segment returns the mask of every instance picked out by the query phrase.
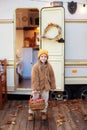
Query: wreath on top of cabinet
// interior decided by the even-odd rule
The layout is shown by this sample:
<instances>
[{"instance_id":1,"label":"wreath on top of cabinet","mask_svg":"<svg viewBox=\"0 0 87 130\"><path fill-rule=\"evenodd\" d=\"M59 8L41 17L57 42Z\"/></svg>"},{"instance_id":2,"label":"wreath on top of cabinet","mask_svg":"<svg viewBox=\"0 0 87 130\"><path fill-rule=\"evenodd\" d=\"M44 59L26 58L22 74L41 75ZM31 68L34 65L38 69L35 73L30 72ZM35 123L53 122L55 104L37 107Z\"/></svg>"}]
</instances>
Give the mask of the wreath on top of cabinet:
<instances>
[{"instance_id":1,"label":"wreath on top of cabinet","mask_svg":"<svg viewBox=\"0 0 87 130\"><path fill-rule=\"evenodd\" d=\"M23 22L25 22L29 19L28 18L27 16L23 16L22 19Z\"/></svg>"},{"instance_id":2,"label":"wreath on top of cabinet","mask_svg":"<svg viewBox=\"0 0 87 130\"><path fill-rule=\"evenodd\" d=\"M45 29L44 28L43 38L46 38L50 40L57 40L61 39L62 34L62 30L60 26L56 24L50 23L50 25L49 23Z\"/></svg>"}]
</instances>

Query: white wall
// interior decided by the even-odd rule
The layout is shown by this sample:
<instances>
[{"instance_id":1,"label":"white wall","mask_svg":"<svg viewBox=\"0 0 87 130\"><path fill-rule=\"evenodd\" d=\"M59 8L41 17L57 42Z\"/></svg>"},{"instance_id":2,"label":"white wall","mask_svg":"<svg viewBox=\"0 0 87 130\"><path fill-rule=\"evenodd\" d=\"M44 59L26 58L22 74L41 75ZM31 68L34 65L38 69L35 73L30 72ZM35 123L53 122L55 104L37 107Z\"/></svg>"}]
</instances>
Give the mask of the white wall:
<instances>
[{"instance_id":1,"label":"white wall","mask_svg":"<svg viewBox=\"0 0 87 130\"><path fill-rule=\"evenodd\" d=\"M0 49L1 47L0 52L0 57L2 58L6 57L8 61L9 60L10 62L10 60L14 62L14 55L15 39L15 10L18 8L37 8L41 9L42 7L46 7L50 5L50 1L53 1L51 0L35 0L37 1L33 0L0 0ZM63 2L63 3L65 10L65 20L87 20L87 4L86 7L83 9L85 9L82 13L80 9L84 7L82 6L84 2L87 3L86 0L77 0L77 5L77 9L76 13L72 15L73 14L70 14L67 7L68 5L68 0L62 0ZM14 89L14 84L15 86L14 79L14 65L13 67L9 67L8 69L7 78L7 82L9 87L8 90L10 87ZM69 0L69 2L72 1L72 0ZM9 77L11 77L10 81L9 78ZM53 0L56 1L58 0ZM74 0L75 2L76 0ZM10 23L9 21L10 19ZM41 2L42 1L44 2Z\"/></svg>"},{"instance_id":2,"label":"white wall","mask_svg":"<svg viewBox=\"0 0 87 130\"><path fill-rule=\"evenodd\" d=\"M42 2L44 3L40 2L35 2L32 0L33 1L27 0L0 0L0 19L14 19L15 9L18 8L32 8L33 6L33 8L37 7L38 8L39 7L40 8L44 6L47 6L49 3Z\"/></svg>"},{"instance_id":3,"label":"white wall","mask_svg":"<svg viewBox=\"0 0 87 130\"><path fill-rule=\"evenodd\" d=\"M0 24L0 58L3 59L1 58L6 58L10 60L13 60L14 54L14 50L13 39L14 41L13 34L13 23L7 24L9 23L4 23L6 24Z\"/></svg>"},{"instance_id":4,"label":"white wall","mask_svg":"<svg viewBox=\"0 0 87 130\"><path fill-rule=\"evenodd\" d=\"M79 62L83 61L87 61L87 22L72 22L70 23L71 22L65 24L65 45L66 43L65 50L65 60L68 61L72 61L70 60L75 61L81 61Z\"/></svg>"},{"instance_id":5,"label":"white wall","mask_svg":"<svg viewBox=\"0 0 87 130\"><path fill-rule=\"evenodd\" d=\"M15 15L15 9L18 8L37 8L41 9L41 8L46 6L50 6L50 1L51 1L53 0L35 0L37 1L33 0L0 0L0 19L14 19ZM82 7L83 9L83 4L86 3L87 5L87 1L85 0L74 0L74 2L77 2L77 9L76 13L72 15L73 14L70 14L67 8L68 4L68 2L70 2L73 0L60 0L64 2L63 3L65 10L65 18L68 19L87 19L87 6L86 4L85 11L81 12ZM59 0L55 0L53 1L58 1Z\"/></svg>"}]
</instances>

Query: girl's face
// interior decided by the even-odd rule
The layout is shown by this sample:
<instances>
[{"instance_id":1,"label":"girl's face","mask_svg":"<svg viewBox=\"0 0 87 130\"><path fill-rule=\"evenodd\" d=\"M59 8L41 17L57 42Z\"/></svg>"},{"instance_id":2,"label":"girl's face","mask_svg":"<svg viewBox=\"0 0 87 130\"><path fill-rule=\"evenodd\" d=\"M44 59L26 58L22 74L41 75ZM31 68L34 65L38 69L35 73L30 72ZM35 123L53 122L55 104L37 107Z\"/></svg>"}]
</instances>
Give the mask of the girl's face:
<instances>
[{"instance_id":1,"label":"girl's face","mask_svg":"<svg viewBox=\"0 0 87 130\"><path fill-rule=\"evenodd\" d=\"M40 61L43 63L45 63L46 62L48 58L46 54L42 54L40 57Z\"/></svg>"}]
</instances>

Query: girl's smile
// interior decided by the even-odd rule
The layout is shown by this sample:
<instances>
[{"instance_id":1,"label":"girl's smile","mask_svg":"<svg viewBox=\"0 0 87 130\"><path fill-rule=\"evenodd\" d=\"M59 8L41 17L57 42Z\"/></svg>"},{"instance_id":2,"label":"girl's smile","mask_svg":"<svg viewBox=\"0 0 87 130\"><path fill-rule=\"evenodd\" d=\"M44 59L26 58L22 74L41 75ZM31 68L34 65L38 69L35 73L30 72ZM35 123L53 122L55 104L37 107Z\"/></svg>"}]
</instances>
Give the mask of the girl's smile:
<instances>
[{"instance_id":1,"label":"girl's smile","mask_svg":"<svg viewBox=\"0 0 87 130\"><path fill-rule=\"evenodd\" d=\"M48 58L46 54L42 54L40 57L40 61L43 63L45 63L46 62Z\"/></svg>"}]
</instances>

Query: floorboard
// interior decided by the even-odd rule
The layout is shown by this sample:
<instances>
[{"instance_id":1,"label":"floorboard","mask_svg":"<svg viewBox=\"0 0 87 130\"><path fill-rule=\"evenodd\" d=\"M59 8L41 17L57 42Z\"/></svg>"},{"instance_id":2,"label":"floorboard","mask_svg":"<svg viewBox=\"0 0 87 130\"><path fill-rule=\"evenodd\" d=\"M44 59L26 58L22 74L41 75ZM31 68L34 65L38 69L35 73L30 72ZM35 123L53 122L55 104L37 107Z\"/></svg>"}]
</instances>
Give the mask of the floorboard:
<instances>
[{"instance_id":1,"label":"floorboard","mask_svg":"<svg viewBox=\"0 0 87 130\"><path fill-rule=\"evenodd\" d=\"M29 107L28 100L8 100L8 101L4 106L2 110L0 110L0 130L87 130L87 104L87 100L75 99L74 100L64 101L49 101L49 106L47 114L47 119L46 121L42 121L41 118L41 113L39 111L34 113L34 120L32 121L28 121L28 109ZM85 116L86 118L84 118Z\"/></svg>"}]
</instances>

